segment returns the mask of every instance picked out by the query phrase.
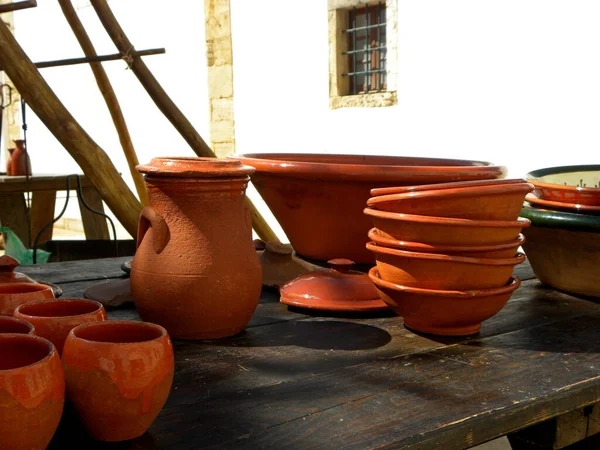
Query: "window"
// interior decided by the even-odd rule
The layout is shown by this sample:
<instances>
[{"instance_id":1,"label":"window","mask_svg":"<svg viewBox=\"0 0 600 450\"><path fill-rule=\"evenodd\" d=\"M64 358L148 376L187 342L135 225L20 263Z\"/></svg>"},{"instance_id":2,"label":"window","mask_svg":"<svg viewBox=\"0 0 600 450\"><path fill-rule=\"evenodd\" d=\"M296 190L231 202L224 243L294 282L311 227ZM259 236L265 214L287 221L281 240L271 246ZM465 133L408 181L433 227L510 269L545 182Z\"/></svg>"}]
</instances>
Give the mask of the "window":
<instances>
[{"instance_id":1,"label":"window","mask_svg":"<svg viewBox=\"0 0 600 450\"><path fill-rule=\"evenodd\" d=\"M358 0L328 0L329 42L329 74L330 108L335 109L345 107L374 107L391 106L397 104L396 86L398 37L397 32L397 0L376 1Z\"/></svg>"},{"instance_id":2,"label":"window","mask_svg":"<svg viewBox=\"0 0 600 450\"><path fill-rule=\"evenodd\" d=\"M348 65L350 72L342 75L349 77L349 95L372 92L386 91L386 49L385 4L378 2L375 6L350 9L347 13L350 28L343 31L347 36L347 45L348 51L344 52L348 59Z\"/></svg>"}]
</instances>

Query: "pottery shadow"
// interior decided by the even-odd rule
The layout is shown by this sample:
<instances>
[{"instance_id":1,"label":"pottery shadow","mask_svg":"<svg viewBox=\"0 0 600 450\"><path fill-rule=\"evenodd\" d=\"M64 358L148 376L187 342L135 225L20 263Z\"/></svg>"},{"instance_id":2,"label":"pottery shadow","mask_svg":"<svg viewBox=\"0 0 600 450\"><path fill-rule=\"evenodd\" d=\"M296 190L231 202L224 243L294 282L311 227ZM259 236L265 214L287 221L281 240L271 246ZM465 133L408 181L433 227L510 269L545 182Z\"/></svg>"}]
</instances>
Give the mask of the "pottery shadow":
<instances>
[{"instance_id":1,"label":"pottery shadow","mask_svg":"<svg viewBox=\"0 0 600 450\"><path fill-rule=\"evenodd\" d=\"M245 347L266 347L293 346L318 350L367 350L382 347L391 341L391 335L386 331L377 327L358 323L328 320L319 321L289 321L273 328L269 334L260 334L254 335L247 330L244 334L244 339L231 338L207 342L207 345Z\"/></svg>"},{"instance_id":2,"label":"pottery shadow","mask_svg":"<svg viewBox=\"0 0 600 450\"><path fill-rule=\"evenodd\" d=\"M393 310L389 309L377 311L334 311L314 310L305 308L301 308L292 306L288 306L288 311L312 317L350 318L352 319L369 318L375 318L394 317L398 315Z\"/></svg>"}]
</instances>

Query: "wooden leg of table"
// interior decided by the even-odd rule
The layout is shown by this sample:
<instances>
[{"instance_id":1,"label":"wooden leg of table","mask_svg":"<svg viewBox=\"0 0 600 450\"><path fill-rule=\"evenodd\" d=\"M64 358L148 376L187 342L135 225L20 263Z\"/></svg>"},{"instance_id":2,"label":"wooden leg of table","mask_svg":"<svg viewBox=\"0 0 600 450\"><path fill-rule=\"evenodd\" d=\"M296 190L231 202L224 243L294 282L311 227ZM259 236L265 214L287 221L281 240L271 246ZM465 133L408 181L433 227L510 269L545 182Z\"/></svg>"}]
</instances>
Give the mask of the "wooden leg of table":
<instances>
[{"instance_id":1,"label":"wooden leg of table","mask_svg":"<svg viewBox=\"0 0 600 450\"><path fill-rule=\"evenodd\" d=\"M91 240L110 240L106 218L90 211L82 204L81 199L79 202L80 210L86 239ZM104 209L101 197L95 188L89 187L91 188L83 188L82 191L83 196L87 204L96 211L104 212Z\"/></svg>"},{"instance_id":2,"label":"wooden leg of table","mask_svg":"<svg viewBox=\"0 0 600 450\"><path fill-rule=\"evenodd\" d=\"M20 193L4 193L0 195L0 225L9 227L19 238L23 242L25 246L30 246L29 239L29 226L27 218L27 212L24 194Z\"/></svg>"},{"instance_id":3,"label":"wooden leg of table","mask_svg":"<svg viewBox=\"0 0 600 450\"><path fill-rule=\"evenodd\" d=\"M34 242L37 235L47 224L51 223L54 218L56 198L56 191L35 191L32 193L31 208L32 239ZM38 245L52 239L53 230L53 226L49 226L39 238L38 241Z\"/></svg>"}]
</instances>

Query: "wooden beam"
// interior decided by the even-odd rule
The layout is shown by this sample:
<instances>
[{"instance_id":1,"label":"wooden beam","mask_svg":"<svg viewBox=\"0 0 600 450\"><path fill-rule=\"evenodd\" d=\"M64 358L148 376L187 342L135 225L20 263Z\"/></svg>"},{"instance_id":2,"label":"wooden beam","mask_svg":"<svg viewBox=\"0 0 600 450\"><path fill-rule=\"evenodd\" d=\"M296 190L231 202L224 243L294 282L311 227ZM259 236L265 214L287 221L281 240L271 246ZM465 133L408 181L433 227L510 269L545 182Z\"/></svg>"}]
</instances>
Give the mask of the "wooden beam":
<instances>
[{"instance_id":1,"label":"wooden beam","mask_svg":"<svg viewBox=\"0 0 600 450\"><path fill-rule=\"evenodd\" d=\"M100 91L104 99L119 137L120 142L127 161L132 178L134 182L139 199L144 206L148 206L148 196L142 176L136 169L139 162L125 119L115 92L103 66L99 62L95 62L90 65ZM96 51L91 41L70 0L58 0L64 15L87 58L92 59L97 57ZM138 51L137 56L143 56ZM165 49L160 49L163 54Z\"/></svg>"},{"instance_id":2,"label":"wooden beam","mask_svg":"<svg viewBox=\"0 0 600 450\"><path fill-rule=\"evenodd\" d=\"M24 1L16 2L5 4L0 4L0 14L35 7L37 7L37 0L26 0Z\"/></svg>"},{"instance_id":3,"label":"wooden beam","mask_svg":"<svg viewBox=\"0 0 600 450\"><path fill-rule=\"evenodd\" d=\"M133 45L116 19L106 0L90 0L101 22L117 48L120 52L132 55L130 66L131 69L157 106L178 131L198 156L207 157L216 157L215 153L209 147L187 118L171 99L153 75L142 59L134 54L134 49ZM253 227L260 238L266 241L278 241L277 237L247 196L246 203L253 216Z\"/></svg>"},{"instance_id":4,"label":"wooden beam","mask_svg":"<svg viewBox=\"0 0 600 450\"><path fill-rule=\"evenodd\" d=\"M57 60L33 63L37 69L81 64L92 63L97 63L107 61L122 60L126 60L131 56L119 53L106 55L97 56L99 55ZM159 48L157 49L149 49L135 52L137 56L146 56L160 54L165 54L165 48ZM0 65L0 70L4 70L3 69Z\"/></svg>"},{"instance_id":5,"label":"wooden beam","mask_svg":"<svg viewBox=\"0 0 600 450\"><path fill-rule=\"evenodd\" d=\"M0 20L0 64L28 105L75 160L99 192L102 198L128 232L136 237L138 217L141 210L141 204L129 189L108 156L91 138L63 105L20 46L6 25Z\"/></svg>"}]
</instances>

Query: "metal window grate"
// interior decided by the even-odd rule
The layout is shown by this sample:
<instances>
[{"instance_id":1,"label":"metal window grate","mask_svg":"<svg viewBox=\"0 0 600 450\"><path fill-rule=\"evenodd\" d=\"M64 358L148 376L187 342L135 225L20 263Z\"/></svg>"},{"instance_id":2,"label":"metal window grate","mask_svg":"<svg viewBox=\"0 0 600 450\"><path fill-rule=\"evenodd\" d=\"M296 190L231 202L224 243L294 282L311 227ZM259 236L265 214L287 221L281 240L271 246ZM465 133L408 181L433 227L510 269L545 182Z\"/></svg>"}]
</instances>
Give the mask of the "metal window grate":
<instances>
[{"instance_id":1,"label":"metal window grate","mask_svg":"<svg viewBox=\"0 0 600 450\"><path fill-rule=\"evenodd\" d=\"M385 3L381 2L374 5L358 8L354 8L348 11L348 20L349 28L341 31L347 35L347 46L348 50L342 53L348 58L349 72L341 75L349 77L349 95L386 91L387 87L386 71L386 18Z\"/></svg>"}]
</instances>

